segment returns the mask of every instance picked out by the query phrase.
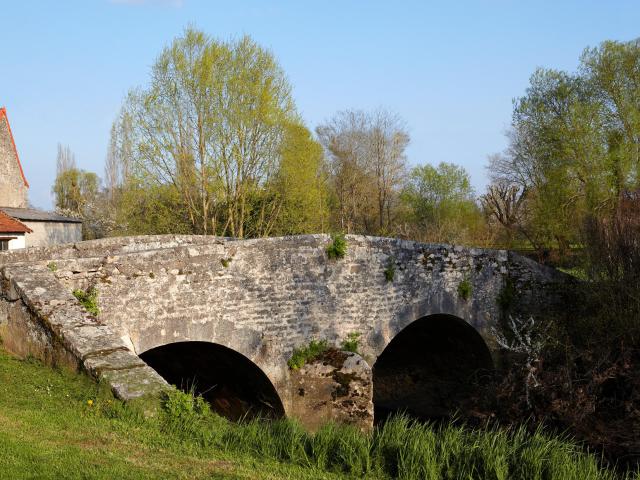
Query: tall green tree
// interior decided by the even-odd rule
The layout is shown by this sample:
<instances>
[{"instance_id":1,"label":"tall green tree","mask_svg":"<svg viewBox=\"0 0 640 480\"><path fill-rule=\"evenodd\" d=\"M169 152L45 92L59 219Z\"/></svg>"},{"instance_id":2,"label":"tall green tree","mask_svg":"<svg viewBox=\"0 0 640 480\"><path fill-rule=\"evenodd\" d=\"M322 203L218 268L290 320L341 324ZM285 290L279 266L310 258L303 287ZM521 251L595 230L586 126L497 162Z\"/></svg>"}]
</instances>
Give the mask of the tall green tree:
<instances>
[{"instance_id":1,"label":"tall green tree","mask_svg":"<svg viewBox=\"0 0 640 480\"><path fill-rule=\"evenodd\" d=\"M522 192L527 212L519 231L540 250L555 246L565 251L573 242L579 242L585 219L590 216L610 215L615 209L622 194L639 186L640 132L640 43L634 42L605 42L598 47L585 50L577 74L539 68L533 75L525 95L515 101L509 150L491 162L490 171L494 191L497 185L517 186Z\"/></svg>"},{"instance_id":2,"label":"tall green tree","mask_svg":"<svg viewBox=\"0 0 640 480\"><path fill-rule=\"evenodd\" d=\"M129 92L122 117L129 122L126 132L130 148L127 170L135 187L132 191L142 195L147 191L163 191L166 185L175 191L169 197L178 203L175 208L186 213L192 233L229 235L239 237L264 235L268 233L281 209L281 197L266 192L279 170L282 148L287 126L299 122L286 77L272 54L247 37L227 42L217 41L194 29L188 29L163 51L153 65L150 85ZM137 201L129 194L124 200Z\"/></svg>"},{"instance_id":3,"label":"tall green tree","mask_svg":"<svg viewBox=\"0 0 640 480\"><path fill-rule=\"evenodd\" d=\"M278 234L293 234L314 233L327 231L329 224L327 177L324 167L324 158L322 146L313 138L310 131L300 123L292 123L286 126L283 143L281 149L281 157L278 172L272 186L273 191L280 199L280 211L271 233Z\"/></svg>"},{"instance_id":4,"label":"tall green tree","mask_svg":"<svg viewBox=\"0 0 640 480\"><path fill-rule=\"evenodd\" d=\"M54 196L56 210L61 214L83 219L83 239L90 239L96 238L104 235L106 230L103 213L104 201L100 178L95 173L76 168L75 156L68 146L58 144L57 173L52 189Z\"/></svg>"},{"instance_id":5,"label":"tall green tree","mask_svg":"<svg viewBox=\"0 0 640 480\"><path fill-rule=\"evenodd\" d=\"M74 154L69 147L58 144L58 150L56 162L56 177L52 189L56 209L64 211L71 215L82 216L85 209L91 204L95 202L100 190L100 179L95 173L82 170L77 168Z\"/></svg>"}]
</instances>

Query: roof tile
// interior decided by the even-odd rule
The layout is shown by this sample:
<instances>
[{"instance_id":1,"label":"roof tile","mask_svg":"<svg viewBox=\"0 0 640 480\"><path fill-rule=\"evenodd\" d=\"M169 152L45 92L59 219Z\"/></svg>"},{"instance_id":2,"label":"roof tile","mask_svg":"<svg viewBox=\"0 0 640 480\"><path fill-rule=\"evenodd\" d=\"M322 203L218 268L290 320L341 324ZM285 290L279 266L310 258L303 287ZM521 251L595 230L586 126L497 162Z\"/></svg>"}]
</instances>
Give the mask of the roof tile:
<instances>
[{"instance_id":1,"label":"roof tile","mask_svg":"<svg viewBox=\"0 0 640 480\"><path fill-rule=\"evenodd\" d=\"M25 225L19 221L1 211L0 212L0 233L30 233L33 231Z\"/></svg>"}]
</instances>

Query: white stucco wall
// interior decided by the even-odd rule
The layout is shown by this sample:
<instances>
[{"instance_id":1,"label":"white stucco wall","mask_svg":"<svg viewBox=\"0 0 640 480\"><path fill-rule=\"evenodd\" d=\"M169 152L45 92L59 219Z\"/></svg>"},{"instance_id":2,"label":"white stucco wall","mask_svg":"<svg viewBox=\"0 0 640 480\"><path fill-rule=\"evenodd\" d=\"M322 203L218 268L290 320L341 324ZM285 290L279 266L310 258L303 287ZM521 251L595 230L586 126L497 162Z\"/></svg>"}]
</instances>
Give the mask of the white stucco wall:
<instances>
[{"instance_id":1,"label":"white stucco wall","mask_svg":"<svg viewBox=\"0 0 640 480\"><path fill-rule=\"evenodd\" d=\"M57 244L78 242L82 240L82 224L78 223L48 222L23 220L22 222L34 232L27 234L26 240L26 247L43 246L48 246Z\"/></svg>"},{"instance_id":2,"label":"white stucco wall","mask_svg":"<svg viewBox=\"0 0 640 480\"><path fill-rule=\"evenodd\" d=\"M18 233L12 233L5 236L10 237L17 237L9 241L8 246L9 250L14 250L18 249L25 248L25 238L24 234ZM5 235L0 234L0 238L4 237Z\"/></svg>"}]
</instances>

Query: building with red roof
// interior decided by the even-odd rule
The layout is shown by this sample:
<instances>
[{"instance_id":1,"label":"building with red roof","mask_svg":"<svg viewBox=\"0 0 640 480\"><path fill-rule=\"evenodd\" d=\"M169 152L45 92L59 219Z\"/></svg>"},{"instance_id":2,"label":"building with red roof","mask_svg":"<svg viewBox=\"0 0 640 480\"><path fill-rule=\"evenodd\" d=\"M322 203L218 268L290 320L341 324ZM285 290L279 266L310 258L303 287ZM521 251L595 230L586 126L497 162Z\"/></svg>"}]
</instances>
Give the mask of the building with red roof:
<instances>
[{"instance_id":1,"label":"building with red roof","mask_svg":"<svg viewBox=\"0 0 640 480\"><path fill-rule=\"evenodd\" d=\"M11 249L24 248L26 245L25 237L27 233L32 233L32 230L21 222L0 210L0 251Z\"/></svg>"},{"instance_id":2,"label":"building with red roof","mask_svg":"<svg viewBox=\"0 0 640 480\"><path fill-rule=\"evenodd\" d=\"M75 219L36 209L30 208L28 198L29 185L25 176L8 119L6 108L2 107L0 111L0 250L10 250L32 246L45 246L60 243L68 243L82 240L82 220Z\"/></svg>"}]
</instances>

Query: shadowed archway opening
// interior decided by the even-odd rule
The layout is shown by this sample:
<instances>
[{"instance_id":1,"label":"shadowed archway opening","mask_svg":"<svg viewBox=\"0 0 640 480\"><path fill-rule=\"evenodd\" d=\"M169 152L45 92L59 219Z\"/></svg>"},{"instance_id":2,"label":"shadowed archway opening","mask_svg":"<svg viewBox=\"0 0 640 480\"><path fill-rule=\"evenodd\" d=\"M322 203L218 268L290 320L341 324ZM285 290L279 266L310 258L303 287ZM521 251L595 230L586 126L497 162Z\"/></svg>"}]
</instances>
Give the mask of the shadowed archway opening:
<instances>
[{"instance_id":1,"label":"shadowed archway opening","mask_svg":"<svg viewBox=\"0 0 640 480\"><path fill-rule=\"evenodd\" d=\"M460 318L450 315L439 314L423 317L409 325L396 335L378 358L373 367L374 411L375 423L383 421L390 415L401 412L422 420L439 420L448 418L461 408L464 401L472 396L478 385L477 380L483 373L493 368L491 355L483 339L473 327Z\"/></svg>"},{"instance_id":2,"label":"shadowed archway opening","mask_svg":"<svg viewBox=\"0 0 640 480\"><path fill-rule=\"evenodd\" d=\"M279 418L284 416L284 407L272 383L257 365L241 354L224 346L207 342L178 342L156 347L143 353L139 356L169 383L185 391L193 390L210 403L212 410L233 421L256 417Z\"/></svg>"}]
</instances>

